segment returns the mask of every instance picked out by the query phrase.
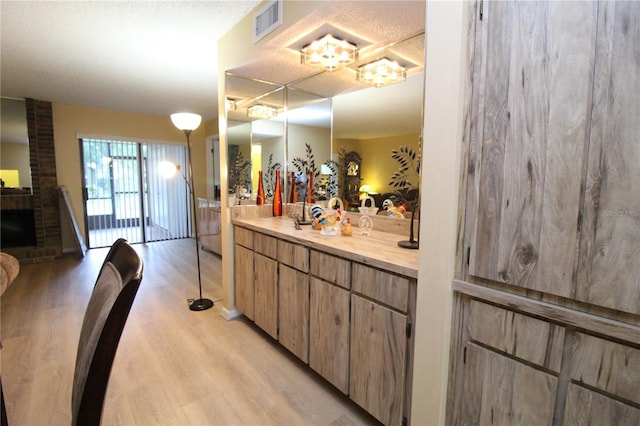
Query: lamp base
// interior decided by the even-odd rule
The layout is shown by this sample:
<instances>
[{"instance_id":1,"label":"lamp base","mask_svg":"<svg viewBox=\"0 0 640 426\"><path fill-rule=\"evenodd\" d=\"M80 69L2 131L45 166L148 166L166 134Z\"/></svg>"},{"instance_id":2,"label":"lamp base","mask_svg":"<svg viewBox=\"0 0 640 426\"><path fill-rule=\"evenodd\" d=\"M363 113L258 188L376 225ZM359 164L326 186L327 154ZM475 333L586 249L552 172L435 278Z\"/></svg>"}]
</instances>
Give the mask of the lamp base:
<instances>
[{"instance_id":1,"label":"lamp base","mask_svg":"<svg viewBox=\"0 0 640 426\"><path fill-rule=\"evenodd\" d=\"M414 240L408 240L406 241L400 241L397 243L399 247L409 249L418 249L419 247L419 242Z\"/></svg>"},{"instance_id":2,"label":"lamp base","mask_svg":"<svg viewBox=\"0 0 640 426\"><path fill-rule=\"evenodd\" d=\"M309 225L313 222L310 220L300 220L299 223L301 225Z\"/></svg>"},{"instance_id":3,"label":"lamp base","mask_svg":"<svg viewBox=\"0 0 640 426\"><path fill-rule=\"evenodd\" d=\"M214 305L213 301L209 299L196 299L194 300L189 302L189 309L193 311L201 311L209 309Z\"/></svg>"}]
</instances>

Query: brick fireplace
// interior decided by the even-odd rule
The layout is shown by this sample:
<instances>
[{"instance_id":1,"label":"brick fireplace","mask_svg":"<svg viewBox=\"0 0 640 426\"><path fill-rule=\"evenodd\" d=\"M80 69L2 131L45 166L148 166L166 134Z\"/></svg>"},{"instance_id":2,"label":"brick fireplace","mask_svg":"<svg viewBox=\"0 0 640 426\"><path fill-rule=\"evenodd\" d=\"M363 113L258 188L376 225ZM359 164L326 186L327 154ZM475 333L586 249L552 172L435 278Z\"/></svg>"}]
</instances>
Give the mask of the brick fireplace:
<instances>
[{"instance_id":1,"label":"brick fireplace","mask_svg":"<svg viewBox=\"0 0 640 426\"><path fill-rule=\"evenodd\" d=\"M31 194L3 192L1 196L1 206L3 217L7 211L7 218L12 215L9 211L22 210L32 210L36 244L17 247L3 247L2 250L11 254L23 262L34 262L46 260L62 256L62 242L56 171L52 106L50 102L26 99L32 190Z\"/></svg>"}]
</instances>

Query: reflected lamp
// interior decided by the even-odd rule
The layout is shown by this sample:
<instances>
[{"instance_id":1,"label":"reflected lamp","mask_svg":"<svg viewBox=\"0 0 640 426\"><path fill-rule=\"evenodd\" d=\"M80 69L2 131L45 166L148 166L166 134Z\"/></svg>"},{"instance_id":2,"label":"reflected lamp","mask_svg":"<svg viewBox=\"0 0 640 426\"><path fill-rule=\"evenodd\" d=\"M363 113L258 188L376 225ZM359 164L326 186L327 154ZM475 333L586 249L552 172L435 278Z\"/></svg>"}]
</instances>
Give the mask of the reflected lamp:
<instances>
[{"instance_id":1,"label":"reflected lamp","mask_svg":"<svg viewBox=\"0 0 640 426\"><path fill-rule=\"evenodd\" d=\"M405 81L406 79L406 68L400 65L396 61L392 61L386 58L381 59L358 67L357 80L373 86L377 88L388 85Z\"/></svg>"}]
</instances>

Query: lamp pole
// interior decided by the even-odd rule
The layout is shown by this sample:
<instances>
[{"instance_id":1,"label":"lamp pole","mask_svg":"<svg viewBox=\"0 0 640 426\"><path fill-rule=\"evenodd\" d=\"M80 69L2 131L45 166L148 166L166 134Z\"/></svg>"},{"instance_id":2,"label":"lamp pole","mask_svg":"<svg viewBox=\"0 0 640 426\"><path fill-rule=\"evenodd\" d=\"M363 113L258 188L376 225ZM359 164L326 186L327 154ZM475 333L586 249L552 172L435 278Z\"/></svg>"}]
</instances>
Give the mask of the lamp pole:
<instances>
[{"instance_id":1,"label":"lamp pole","mask_svg":"<svg viewBox=\"0 0 640 426\"><path fill-rule=\"evenodd\" d=\"M184 132L187 140L188 165L189 179L185 180L190 191L192 204L194 231L196 243L197 269L198 274L199 298L195 300L189 301L189 309L193 311L201 311L209 309L214 305L213 300L202 298L202 285L200 261L200 253L197 214L195 193L193 183L192 159L190 137L192 130L198 127L201 119L199 115L186 113L178 113L171 116L173 124Z\"/></svg>"}]
</instances>

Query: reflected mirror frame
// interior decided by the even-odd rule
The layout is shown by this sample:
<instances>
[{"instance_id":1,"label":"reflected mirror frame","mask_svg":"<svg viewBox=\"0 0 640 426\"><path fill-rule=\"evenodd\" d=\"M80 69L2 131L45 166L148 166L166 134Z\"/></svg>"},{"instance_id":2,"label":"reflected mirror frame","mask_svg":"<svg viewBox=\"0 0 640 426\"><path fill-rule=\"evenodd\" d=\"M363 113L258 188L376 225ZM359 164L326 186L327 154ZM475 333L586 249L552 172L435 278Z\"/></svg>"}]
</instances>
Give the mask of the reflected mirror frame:
<instances>
[{"instance_id":1,"label":"reflected mirror frame","mask_svg":"<svg viewBox=\"0 0 640 426\"><path fill-rule=\"evenodd\" d=\"M286 126L286 153L285 158L287 159L286 176L293 172L298 176L303 171L306 162L313 161L315 167L314 180L314 187L327 186L332 176L321 175L322 165L332 160L333 144L333 116L332 99L325 97L297 88L293 85L286 85L286 93L287 113L285 118ZM297 199L301 203L305 192L303 183L297 191ZM290 194L290 181L286 179L288 187L286 193Z\"/></svg>"},{"instance_id":2,"label":"reflected mirror frame","mask_svg":"<svg viewBox=\"0 0 640 426\"><path fill-rule=\"evenodd\" d=\"M257 191L258 171L263 170L263 181L269 178L267 170L269 155L262 155L265 141L270 141L277 145L268 151L272 154L272 164L284 164L284 145L285 131L284 126L278 117L270 119L249 118L247 110L250 106L260 104L276 108L280 115L285 108L284 86L238 75L228 71L225 74L225 95L227 99L225 114L227 121L227 138L228 166L227 185L229 193L234 193L238 175L243 177L237 186L245 187L250 194ZM242 161L236 162L236 157L231 146L238 146L237 151L242 153ZM239 132L233 132L232 128L244 126L248 126L248 132L243 129ZM265 182L265 191L269 192L276 182L269 184ZM241 167L247 160L249 164L248 169ZM254 165L255 160L261 162L259 166ZM233 137L237 143L230 144ZM277 146L278 139L281 146Z\"/></svg>"}]
</instances>

